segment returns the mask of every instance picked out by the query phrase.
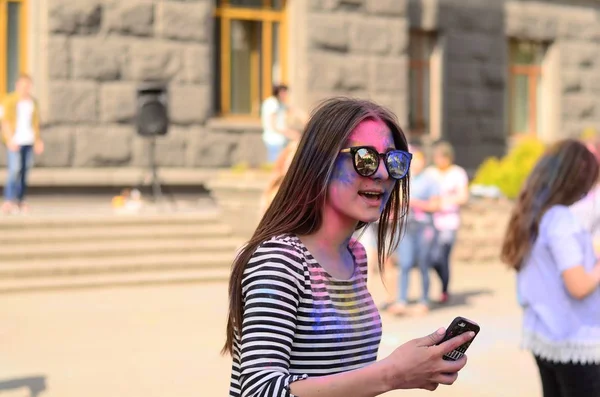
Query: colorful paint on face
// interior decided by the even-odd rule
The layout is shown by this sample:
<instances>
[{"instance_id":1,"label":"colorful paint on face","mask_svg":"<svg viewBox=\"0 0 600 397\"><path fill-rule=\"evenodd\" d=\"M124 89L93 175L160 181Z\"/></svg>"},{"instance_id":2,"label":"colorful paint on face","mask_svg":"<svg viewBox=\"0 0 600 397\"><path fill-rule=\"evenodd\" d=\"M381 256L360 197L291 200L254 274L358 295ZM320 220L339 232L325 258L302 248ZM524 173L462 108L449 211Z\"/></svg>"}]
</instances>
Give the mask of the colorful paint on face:
<instances>
[{"instance_id":1,"label":"colorful paint on face","mask_svg":"<svg viewBox=\"0 0 600 397\"><path fill-rule=\"evenodd\" d=\"M346 223L350 223L359 221L370 222L376 221L380 216L392 192L395 182L388 174L384 162L380 161L379 167L376 173L369 177L364 177L357 174L354 168L351 153L342 153L336 160L332 176L329 182L327 198L325 209L334 213ZM365 120L353 131L344 147L367 146L374 147L380 154L395 149L393 136L389 128L384 122L377 120ZM369 199L365 197L364 192L376 192L381 194L378 199Z\"/></svg>"},{"instance_id":2,"label":"colorful paint on face","mask_svg":"<svg viewBox=\"0 0 600 397\"><path fill-rule=\"evenodd\" d=\"M353 167L351 157L346 155L342 155L337 158L335 163L332 177L330 181L335 183L334 187L338 183L342 185L349 186L353 185L358 176Z\"/></svg>"}]
</instances>

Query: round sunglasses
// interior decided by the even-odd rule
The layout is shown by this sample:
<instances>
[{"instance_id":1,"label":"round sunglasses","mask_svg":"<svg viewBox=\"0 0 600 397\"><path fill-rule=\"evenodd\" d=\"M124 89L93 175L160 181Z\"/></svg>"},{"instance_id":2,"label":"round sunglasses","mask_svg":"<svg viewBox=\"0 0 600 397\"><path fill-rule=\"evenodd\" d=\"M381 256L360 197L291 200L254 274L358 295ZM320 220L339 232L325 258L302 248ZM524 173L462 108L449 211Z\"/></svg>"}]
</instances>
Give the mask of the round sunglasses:
<instances>
[{"instance_id":1,"label":"round sunglasses","mask_svg":"<svg viewBox=\"0 0 600 397\"><path fill-rule=\"evenodd\" d=\"M360 176L369 177L376 173L379 167L380 159L383 159L386 168L390 177L394 179L399 180L405 177L409 170L412 158L412 154L408 152L400 150L392 150L385 153L380 153L372 147L366 146L357 146L340 150L340 153L350 153L352 157L355 170Z\"/></svg>"}]
</instances>

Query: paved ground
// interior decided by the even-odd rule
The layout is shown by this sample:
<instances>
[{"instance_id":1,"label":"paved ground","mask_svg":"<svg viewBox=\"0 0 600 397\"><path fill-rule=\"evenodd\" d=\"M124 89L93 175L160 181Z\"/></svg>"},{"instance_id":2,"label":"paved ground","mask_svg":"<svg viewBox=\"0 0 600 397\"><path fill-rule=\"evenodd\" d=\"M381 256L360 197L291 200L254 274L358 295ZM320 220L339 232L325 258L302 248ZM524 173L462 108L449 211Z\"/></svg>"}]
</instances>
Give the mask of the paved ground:
<instances>
[{"instance_id":1,"label":"paved ground","mask_svg":"<svg viewBox=\"0 0 600 397\"><path fill-rule=\"evenodd\" d=\"M230 360L218 355L223 339L227 286L223 283L173 286L128 288L10 295L0 295L0 397L12 395L27 396L26 385L43 390L41 397L105 397L224 396L227 392ZM518 350L520 319L514 296L513 275L500 266L464 267L455 268L456 304L432 312L429 316L420 318L391 318L384 315L384 335L380 351L384 357L399 344L414 337L421 336L449 323L456 314L476 320L483 330L470 349L469 364L454 387L438 389L435 395L453 397L534 397L540 395L536 370L529 355ZM417 391L389 393L389 396L421 396L430 393ZM383 294L381 286L373 287L375 299L381 301ZM432 288L437 291L437 284L433 283Z\"/></svg>"}]
</instances>

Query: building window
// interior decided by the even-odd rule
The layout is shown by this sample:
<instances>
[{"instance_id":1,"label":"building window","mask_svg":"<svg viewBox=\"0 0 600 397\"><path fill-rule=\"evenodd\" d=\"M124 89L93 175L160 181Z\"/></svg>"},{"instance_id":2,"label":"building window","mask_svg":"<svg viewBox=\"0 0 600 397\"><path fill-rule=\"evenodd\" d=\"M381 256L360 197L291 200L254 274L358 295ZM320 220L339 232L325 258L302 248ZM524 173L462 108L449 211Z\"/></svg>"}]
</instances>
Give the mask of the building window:
<instances>
[{"instance_id":1,"label":"building window","mask_svg":"<svg viewBox=\"0 0 600 397\"><path fill-rule=\"evenodd\" d=\"M217 47L219 54L217 58L217 71L219 83L217 98L220 114L226 116L237 115L258 117L262 100L271 95L273 84L283 82L286 76L286 35L285 0L218 0L216 9L217 23Z\"/></svg>"},{"instance_id":2,"label":"building window","mask_svg":"<svg viewBox=\"0 0 600 397\"><path fill-rule=\"evenodd\" d=\"M13 91L17 79L20 73L25 71L26 67L26 48L25 43L26 9L26 0L0 0L0 97L2 97L7 93Z\"/></svg>"},{"instance_id":3,"label":"building window","mask_svg":"<svg viewBox=\"0 0 600 397\"><path fill-rule=\"evenodd\" d=\"M511 40L509 44L510 62L509 72L510 78L509 95L510 135L538 135L540 124L540 114L542 86L542 63L547 48L544 44L536 42Z\"/></svg>"},{"instance_id":4,"label":"building window","mask_svg":"<svg viewBox=\"0 0 600 397\"><path fill-rule=\"evenodd\" d=\"M409 126L411 135L416 136L421 136L429 133L431 128L430 124L431 116L430 100L431 62L436 39L435 34L429 32L419 31L411 31L409 42L409 82L410 86L409 97Z\"/></svg>"}]
</instances>

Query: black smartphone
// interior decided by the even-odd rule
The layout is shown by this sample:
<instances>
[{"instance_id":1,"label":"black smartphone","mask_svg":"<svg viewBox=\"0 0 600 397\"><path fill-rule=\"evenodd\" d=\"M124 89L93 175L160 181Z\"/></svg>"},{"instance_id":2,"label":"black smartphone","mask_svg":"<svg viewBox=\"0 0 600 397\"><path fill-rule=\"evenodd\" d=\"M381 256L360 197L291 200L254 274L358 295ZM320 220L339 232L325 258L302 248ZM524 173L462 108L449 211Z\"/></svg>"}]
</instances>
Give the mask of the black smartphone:
<instances>
[{"instance_id":1,"label":"black smartphone","mask_svg":"<svg viewBox=\"0 0 600 397\"><path fill-rule=\"evenodd\" d=\"M473 331L477 335L480 330L480 326L474 322L463 317L456 317L449 326L443 339L438 344L438 345L463 333ZM459 359L463 356L475 337L451 352L447 353L443 358L446 360L455 361Z\"/></svg>"}]
</instances>

